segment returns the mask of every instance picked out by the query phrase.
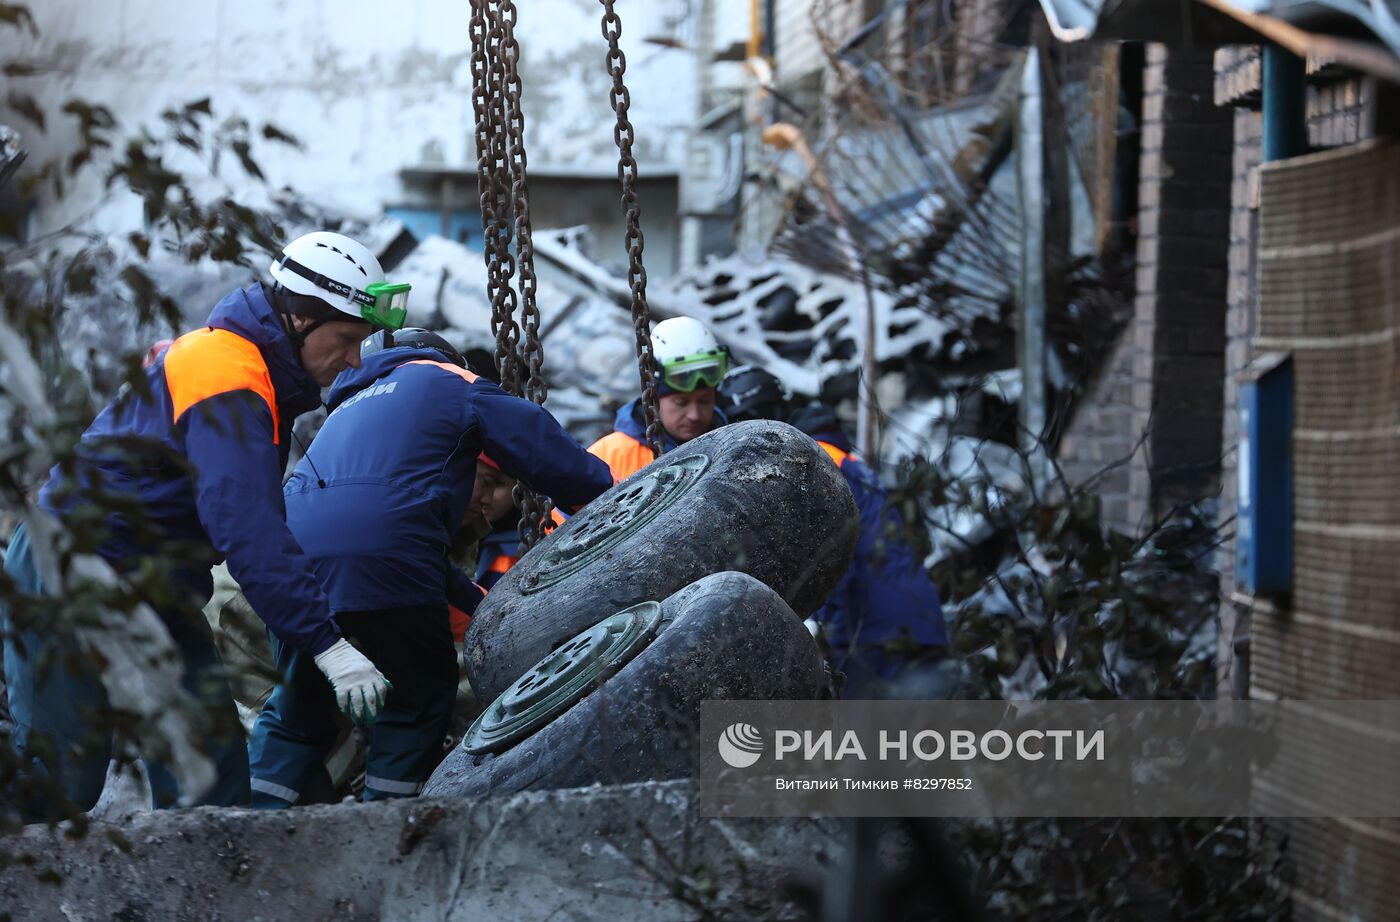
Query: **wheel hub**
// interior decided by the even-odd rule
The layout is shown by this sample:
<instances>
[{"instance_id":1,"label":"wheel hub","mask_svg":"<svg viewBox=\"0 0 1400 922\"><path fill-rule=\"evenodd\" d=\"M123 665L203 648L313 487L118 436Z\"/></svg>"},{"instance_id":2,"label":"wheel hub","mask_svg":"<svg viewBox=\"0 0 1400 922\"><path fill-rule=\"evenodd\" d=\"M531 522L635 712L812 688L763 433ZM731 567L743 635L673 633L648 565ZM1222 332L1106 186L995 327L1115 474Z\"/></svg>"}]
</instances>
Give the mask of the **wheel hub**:
<instances>
[{"instance_id":1,"label":"wheel hub","mask_svg":"<svg viewBox=\"0 0 1400 922\"><path fill-rule=\"evenodd\" d=\"M659 466L653 471L646 472L613 499L610 509L589 514L572 528L567 528L538 549L540 553L528 555L516 566L523 568L519 584L522 593L527 595L557 583L587 566L647 524L694 486L710 462L704 455L691 455Z\"/></svg>"},{"instance_id":2,"label":"wheel hub","mask_svg":"<svg viewBox=\"0 0 1400 922\"><path fill-rule=\"evenodd\" d=\"M463 741L463 747L472 755L502 751L537 731L579 701L590 691L636 656L652 640L661 617L661 608L657 602L644 602L609 617L563 644L541 660L500 695L475 721Z\"/></svg>"}]
</instances>

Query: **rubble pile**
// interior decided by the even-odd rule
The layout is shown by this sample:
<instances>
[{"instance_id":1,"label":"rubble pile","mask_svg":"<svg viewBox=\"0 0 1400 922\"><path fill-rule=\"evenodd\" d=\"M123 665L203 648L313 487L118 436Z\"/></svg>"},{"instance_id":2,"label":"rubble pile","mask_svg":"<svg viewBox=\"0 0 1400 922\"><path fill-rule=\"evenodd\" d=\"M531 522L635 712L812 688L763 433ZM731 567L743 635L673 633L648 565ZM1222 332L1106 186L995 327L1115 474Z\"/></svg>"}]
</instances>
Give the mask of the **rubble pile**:
<instances>
[{"instance_id":1,"label":"rubble pile","mask_svg":"<svg viewBox=\"0 0 1400 922\"><path fill-rule=\"evenodd\" d=\"M839 860L842 845L834 822L814 819L773 820L705 819L696 814L690 782L666 782L523 794L503 798L404 800L272 812L209 808L138 815L121 824L100 824L75 841L65 830L34 827L0 840L0 903L17 918L39 920L192 919L466 920L488 918L784 918L797 913L780 895L780 885L789 876L817 871Z\"/></svg>"}]
</instances>

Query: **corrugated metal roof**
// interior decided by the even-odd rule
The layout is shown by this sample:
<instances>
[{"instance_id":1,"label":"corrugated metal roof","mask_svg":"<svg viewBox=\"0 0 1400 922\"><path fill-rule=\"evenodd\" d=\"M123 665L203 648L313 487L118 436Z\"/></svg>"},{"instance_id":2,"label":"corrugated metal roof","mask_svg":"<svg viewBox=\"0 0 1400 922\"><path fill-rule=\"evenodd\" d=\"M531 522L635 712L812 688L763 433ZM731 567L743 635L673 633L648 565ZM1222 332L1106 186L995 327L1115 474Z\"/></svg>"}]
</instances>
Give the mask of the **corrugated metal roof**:
<instances>
[{"instance_id":1,"label":"corrugated metal roof","mask_svg":"<svg viewBox=\"0 0 1400 922\"><path fill-rule=\"evenodd\" d=\"M1330 60L1400 83L1400 0L1197 0L1185 3L1180 0L1039 0L1054 35L1063 42L1092 39L1120 39L1201 45L1258 43L1262 39L1277 42L1300 56Z\"/></svg>"},{"instance_id":2,"label":"corrugated metal roof","mask_svg":"<svg viewBox=\"0 0 1400 922\"><path fill-rule=\"evenodd\" d=\"M1395 55L1400 56L1400 0L1232 0L1231 5L1250 13L1273 17L1306 29L1315 27L1327 32L1327 26L1340 20L1349 20L1362 26L1388 47Z\"/></svg>"},{"instance_id":3,"label":"corrugated metal roof","mask_svg":"<svg viewBox=\"0 0 1400 922\"><path fill-rule=\"evenodd\" d=\"M1070 42L1088 39L1095 36L1100 15L1108 0L1041 0L1041 4L1053 33L1061 41Z\"/></svg>"}]
</instances>

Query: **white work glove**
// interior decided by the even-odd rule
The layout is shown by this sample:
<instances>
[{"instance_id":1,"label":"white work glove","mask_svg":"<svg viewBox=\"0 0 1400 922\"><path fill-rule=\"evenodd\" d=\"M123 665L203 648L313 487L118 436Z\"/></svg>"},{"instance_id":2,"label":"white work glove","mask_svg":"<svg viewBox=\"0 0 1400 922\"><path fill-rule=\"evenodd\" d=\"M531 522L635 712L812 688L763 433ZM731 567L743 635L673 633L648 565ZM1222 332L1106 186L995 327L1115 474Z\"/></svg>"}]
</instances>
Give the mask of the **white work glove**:
<instances>
[{"instance_id":1,"label":"white work glove","mask_svg":"<svg viewBox=\"0 0 1400 922\"><path fill-rule=\"evenodd\" d=\"M325 674L333 689L339 709L350 717L354 723L363 726L371 725L382 708L392 686L373 663L342 637L331 647L313 658L316 666Z\"/></svg>"}]
</instances>

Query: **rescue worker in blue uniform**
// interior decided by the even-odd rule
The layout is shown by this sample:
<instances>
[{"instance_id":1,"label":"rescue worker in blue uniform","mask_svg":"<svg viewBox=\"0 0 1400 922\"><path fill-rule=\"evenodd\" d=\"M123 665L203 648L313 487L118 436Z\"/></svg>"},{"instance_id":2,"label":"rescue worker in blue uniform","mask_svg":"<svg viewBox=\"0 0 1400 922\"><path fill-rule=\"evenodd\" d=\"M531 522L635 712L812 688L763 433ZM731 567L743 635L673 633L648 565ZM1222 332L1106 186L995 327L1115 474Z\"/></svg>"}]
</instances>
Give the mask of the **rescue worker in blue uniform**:
<instances>
[{"instance_id":1,"label":"rescue worker in blue uniform","mask_svg":"<svg viewBox=\"0 0 1400 922\"><path fill-rule=\"evenodd\" d=\"M478 559L475 582L488 592L520 558L519 513L510 500L516 480L502 471L493 460L483 454L478 463L476 491L481 495L482 518L490 525L490 531L479 540Z\"/></svg>"},{"instance_id":2,"label":"rescue worker in blue uniform","mask_svg":"<svg viewBox=\"0 0 1400 922\"><path fill-rule=\"evenodd\" d=\"M657 369L658 411L662 428L662 453L727 423L724 413L716 407L716 390L728 369L729 355L703 323L691 317L674 317L661 322L652 330L651 341ZM621 407L616 415L614 432L594 442L588 450L607 462L616 481L621 482L654 460L647 439L641 397Z\"/></svg>"},{"instance_id":3,"label":"rescue worker in blue uniform","mask_svg":"<svg viewBox=\"0 0 1400 922\"><path fill-rule=\"evenodd\" d=\"M501 469L564 506L578 508L613 486L606 464L583 451L546 410L471 373L457 350L427 331L404 332L401 346L377 336L367 343L359 367L340 376L328 395L329 416L285 487L288 523L327 591L338 622L388 678L392 688L371 733L364 794L366 800L417 795L440 758L456 692L458 672L451 635L448 603L470 614L482 591L448 561L453 536L469 516L479 455L485 450ZM280 809L296 803L311 769L321 760L337 734L329 692L303 651L274 638L275 659L284 678L257 719L249 746L254 806Z\"/></svg>"},{"instance_id":4,"label":"rescue worker in blue uniform","mask_svg":"<svg viewBox=\"0 0 1400 922\"><path fill-rule=\"evenodd\" d=\"M942 656L949 642L938 593L906 535L905 525L897 509L890 505L878 475L855 454L833 411L817 404L794 412L785 388L769 371L745 364L729 372L720 387L720 404L733 422L762 418L786 421L810 435L840 469L853 493L861 521L854 561L824 604L811 618L820 625L835 668L847 675L842 697L857 698L877 694L904 671Z\"/></svg>"},{"instance_id":5,"label":"rescue worker in blue uniform","mask_svg":"<svg viewBox=\"0 0 1400 922\"><path fill-rule=\"evenodd\" d=\"M201 747L214 763L218 778L210 791L182 793L195 803L230 805L249 801L249 775L241 727L201 608L211 593L210 565L223 557L256 610L280 641L314 658L341 698L363 700L381 695L383 676L341 639L324 592L286 524L281 484L294 418L320 405L320 392L342 369L358 364L358 344L371 330L402 325L408 286L389 284L375 256L361 244L339 234L316 232L290 242L269 270L276 284L257 283L224 297L202 328L177 338L146 366L145 387L128 389L101 412L80 440L75 466L53 469L40 494L40 506L83 529L99 531L99 552L118 573L136 577L168 567L168 577L145 598L160 615L183 658L183 685L201 706L199 716L209 732ZM41 623L16 624L6 615L5 673L15 723L12 741L28 764L10 793L26 820L54 815L59 804L41 799L44 783L57 784L73 807L89 810L101 795L111 751L111 734L98 728L96 717L108 707L106 692L92 669L47 668L44 663L68 660L79 649L70 629ZM26 527L20 526L11 543L4 566L21 591L38 595L44 591ZM167 765L147 759L156 807L172 806L182 796Z\"/></svg>"}]
</instances>

